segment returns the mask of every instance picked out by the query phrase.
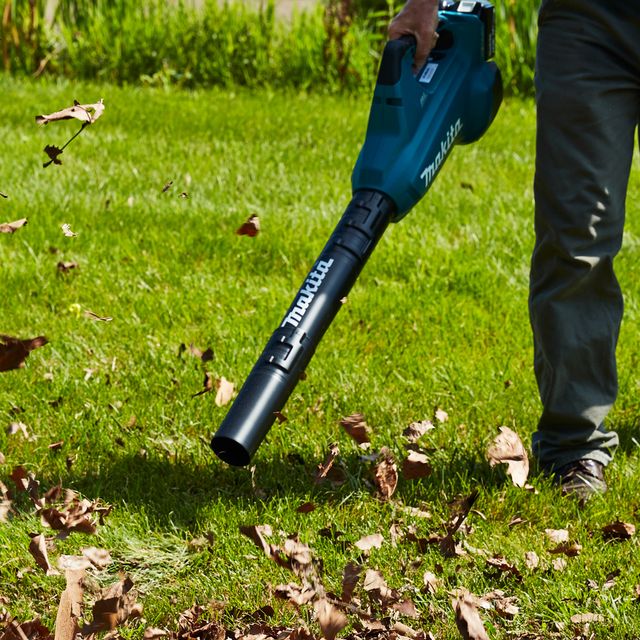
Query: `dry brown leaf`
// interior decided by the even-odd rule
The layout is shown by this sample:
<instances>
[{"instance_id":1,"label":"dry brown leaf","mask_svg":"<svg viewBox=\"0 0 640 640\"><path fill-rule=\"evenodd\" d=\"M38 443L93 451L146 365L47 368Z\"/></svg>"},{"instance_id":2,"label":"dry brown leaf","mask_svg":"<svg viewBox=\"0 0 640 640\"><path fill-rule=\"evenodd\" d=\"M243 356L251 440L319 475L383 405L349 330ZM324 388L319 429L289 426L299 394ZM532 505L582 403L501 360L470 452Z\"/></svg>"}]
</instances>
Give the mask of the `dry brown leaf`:
<instances>
[{"instance_id":1,"label":"dry brown leaf","mask_svg":"<svg viewBox=\"0 0 640 640\"><path fill-rule=\"evenodd\" d=\"M144 632L143 637L144 640L155 640L164 637L170 634L167 630L153 627L147 627Z\"/></svg>"},{"instance_id":2,"label":"dry brown leaf","mask_svg":"<svg viewBox=\"0 0 640 640\"><path fill-rule=\"evenodd\" d=\"M270 525L249 525L249 526L240 526L240 532L251 539L257 547L263 551L266 555L270 556L271 554L270 544L265 540L265 536L272 536L272 530Z\"/></svg>"},{"instance_id":3,"label":"dry brown leaf","mask_svg":"<svg viewBox=\"0 0 640 640\"><path fill-rule=\"evenodd\" d=\"M423 478L429 476L432 472L432 468L425 453L418 451L410 450L407 456L403 461L402 466L403 477L408 480Z\"/></svg>"},{"instance_id":4,"label":"dry brown leaf","mask_svg":"<svg viewBox=\"0 0 640 640\"><path fill-rule=\"evenodd\" d=\"M230 402L235 392L235 384L222 377L215 381L216 390L215 403L218 407L224 406Z\"/></svg>"},{"instance_id":5,"label":"dry brown leaf","mask_svg":"<svg viewBox=\"0 0 640 640\"><path fill-rule=\"evenodd\" d=\"M316 507L315 503L308 501L301 504L301 505L297 507L296 512L305 514L313 511L317 508Z\"/></svg>"},{"instance_id":6,"label":"dry brown leaf","mask_svg":"<svg viewBox=\"0 0 640 640\"><path fill-rule=\"evenodd\" d=\"M125 577L123 580L103 590L100 597L93 606L93 621L89 624L85 624L82 630L83 635L95 634L104 631L111 631L131 617L139 617L142 612L142 606L136 602L136 594L133 588L133 583L129 577Z\"/></svg>"},{"instance_id":7,"label":"dry brown leaf","mask_svg":"<svg viewBox=\"0 0 640 640\"><path fill-rule=\"evenodd\" d=\"M46 145L43 150L47 156L50 158L49 162L43 163L43 167L45 168L51 164L59 165L63 164L59 157L62 153L64 149L54 145Z\"/></svg>"},{"instance_id":8,"label":"dry brown leaf","mask_svg":"<svg viewBox=\"0 0 640 640\"><path fill-rule=\"evenodd\" d=\"M508 562L502 557L493 557L486 560L487 565L494 568L501 573L509 573L515 576L516 578L521 579L522 577L519 570L512 564Z\"/></svg>"},{"instance_id":9,"label":"dry brown leaf","mask_svg":"<svg viewBox=\"0 0 640 640\"><path fill-rule=\"evenodd\" d=\"M354 543L356 547L364 552L368 552L373 548L380 548L384 542L384 537L380 533L376 533L363 537Z\"/></svg>"},{"instance_id":10,"label":"dry brown leaf","mask_svg":"<svg viewBox=\"0 0 640 640\"><path fill-rule=\"evenodd\" d=\"M383 500L389 500L395 491L398 483L398 476L397 467L392 454L388 448L384 447L380 451L379 458L374 468L374 477L379 496Z\"/></svg>"},{"instance_id":11,"label":"dry brown leaf","mask_svg":"<svg viewBox=\"0 0 640 640\"><path fill-rule=\"evenodd\" d=\"M51 566L48 556L47 541L43 534L31 534L31 540L29 546L29 551L35 560L37 565L44 570L47 576L55 575L59 575L59 572Z\"/></svg>"},{"instance_id":12,"label":"dry brown leaf","mask_svg":"<svg viewBox=\"0 0 640 640\"><path fill-rule=\"evenodd\" d=\"M30 441L36 440L34 437L30 436L27 425L21 422L11 422L7 428L7 433L10 437L19 433L23 436L25 440Z\"/></svg>"},{"instance_id":13,"label":"dry brown leaf","mask_svg":"<svg viewBox=\"0 0 640 640\"><path fill-rule=\"evenodd\" d=\"M438 408L435 412L435 419L439 422L443 423L447 421L448 419L448 413L443 410Z\"/></svg>"},{"instance_id":14,"label":"dry brown leaf","mask_svg":"<svg viewBox=\"0 0 640 640\"><path fill-rule=\"evenodd\" d=\"M84 123L91 124L101 116L105 108L102 98L97 103L80 105L75 99L73 104L75 105L47 115L39 115L35 117L37 124L47 125L49 122L72 119L76 119Z\"/></svg>"},{"instance_id":15,"label":"dry brown leaf","mask_svg":"<svg viewBox=\"0 0 640 640\"><path fill-rule=\"evenodd\" d=\"M236 235L245 235L250 237L254 237L258 235L260 231L260 221L258 215L251 215L236 231Z\"/></svg>"},{"instance_id":16,"label":"dry brown leaf","mask_svg":"<svg viewBox=\"0 0 640 640\"><path fill-rule=\"evenodd\" d=\"M508 465L507 470L507 474L511 477L513 484L519 487L525 487L529 469L529 463L527 454L524 446L519 436L513 431L505 426L500 426L500 432L493 441L487 452L487 457L491 467L503 463Z\"/></svg>"},{"instance_id":17,"label":"dry brown leaf","mask_svg":"<svg viewBox=\"0 0 640 640\"><path fill-rule=\"evenodd\" d=\"M352 562L348 562L343 571L341 600L346 603L348 603L352 600L353 593L358 582L363 568L363 566Z\"/></svg>"},{"instance_id":18,"label":"dry brown leaf","mask_svg":"<svg viewBox=\"0 0 640 640\"><path fill-rule=\"evenodd\" d=\"M107 550L93 547L82 548L82 554L90 561L92 565L98 569L105 569L112 561L110 554Z\"/></svg>"},{"instance_id":19,"label":"dry brown leaf","mask_svg":"<svg viewBox=\"0 0 640 640\"><path fill-rule=\"evenodd\" d=\"M525 565L528 569L533 570L537 569L539 565L539 558L537 554L533 551L525 552Z\"/></svg>"},{"instance_id":20,"label":"dry brown leaf","mask_svg":"<svg viewBox=\"0 0 640 640\"><path fill-rule=\"evenodd\" d=\"M270 554L277 564L290 570L299 576L307 576L313 572L313 558L311 550L308 546L298 541L297 539L291 537L286 539L282 546L270 545Z\"/></svg>"},{"instance_id":21,"label":"dry brown leaf","mask_svg":"<svg viewBox=\"0 0 640 640\"><path fill-rule=\"evenodd\" d=\"M300 606L307 604L315 599L317 595L316 589L312 586L308 584L301 586L294 583L285 584L276 585L274 592L277 597L288 600L295 605Z\"/></svg>"},{"instance_id":22,"label":"dry brown leaf","mask_svg":"<svg viewBox=\"0 0 640 640\"><path fill-rule=\"evenodd\" d=\"M9 234L13 233L27 224L27 218L23 218L12 222L4 223L0 223L0 233Z\"/></svg>"},{"instance_id":23,"label":"dry brown leaf","mask_svg":"<svg viewBox=\"0 0 640 640\"><path fill-rule=\"evenodd\" d=\"M563 554L569 557L574 557L580 554L582 547L581 545L575 542L567 542L569 541L558 544L555 548L549 550L549 553L556 554Z\"/></svg>"},{"instance_id":24,"label":"dry brown leaf","mask_svg":"<svg viewBox=\"0 0 640 640\"><path fill-rule=\"evenodd\" d=\"M62 223L61 228L65 237L77 237L78 234L72 231L69 223Z\"/></svg>"},{"instance_id":25,"label":"dry brown leaf","mask_svg":"<svg viewBox=\"0 0 640 640\"><path fill-rule=\"evenodd\" d=\"M84 316L91 319L95 321L104 322L110 322L114 319L113 318L109 316L101 316L97 314L92 311L88 309L84 311Z\"/></svg>"},{"instance_id":26,"label":"dry brown leaf","mask_svg":"<svg viewBox=\"0 0 640 640\"><path fill-rule=\"evenodd\" d=\"M424 591L429 594L434 595L440 589L442 585L442 581L433 573L429 571L425 571L423 575Z\"/></svg>"},{"instance_id":27,"label":"dry brown leaf","mask_svg":"<svg viewBox=\"0 0 640 640\"><path fill-rule=\"evenodd\" d=\"M567 562L565 558L561 557L556 557L558 558L554 558L552 562L552 566L555 571L564 571L567 567Z\"/></svg>"},{"instance_id":28,"label":"dry brown leaf","mask_svg":"<svg viewBox=\"0 0 640 640\"><path fill-rule=\"evenodd\" d=\"M197 397L204 394L212 391L214 387L214 380L209 372L205 372L204 376L203 385L203 389L200 391L192 395L193 398Z\"/></svg>"},{"instance_id":29,"label":"dry brown leaf","mask_svg":"<svg viewBox=\"0 0 640 640\"><path fill-rule=\"evenodd\" d=\"M585 624L595 622L604 622L605 619L603 615L599 614L589 613L585 613L581 614L576 614L571 617L571 622L575 624Z\"/></svg>"},{"instance_id":30,"label":"dry brown leaf","mask_svg":"<svg viewBox=\"0 0 640 640\"><path fill-rule=\"evenodd\" d=\"M348 620L345 614L327 600L321 599L314 602L314 611L323 636L327 640L334 640L338 633L348 624Z\"/></svg>"},{"instance_id":31,"label":"dry brown leaf","mask_svg":"<svg viewBox=\"0 0 640 640\"><path fill-rule=\"evenodd\" d=\"M412 443L416 443L425 433L436 428L430 420L425 420L418 422L412 422L403 432L403 436L408 439Z\"/></svg>"},{"instance_id":32,"label":"dry brown leaf","mask_svg":"<svg viewBox=\"0 0 640 640\"><path fill-rule=\"evenodd\" d=\"M349 436L350 436L360 445L370 442L369 433L369 428L364 418L364 415L360 413L356 413L349 416L342 418L339 422Z\"/></svg>"},{"instance_id":33,"label":"dry brown leaf","mask_svg":"<svg viewBox=\"0 0 640 640\"><path fill-rule=\"evenodd\" d=\"M168 191L171 187L173 184L173 180L169 180L163 187L162 189L162 193L164 193Z\"/></svg>"},{"instance_id":34,"label":"dry brown leaf","mask_svg":"<svg viewBox=\"0 0 640 640\"><path fill-rule=\"evenodd\" d=\"M478 612L475 604L472 598L468 596L458 596L452 603L454 609L456 624L461 635L466 640L490 640Z\"/></svg>"},{"instance_id":35,"label":"dry brown leaf","mask_svg":"<svg viewBox=\"0 0 640 640\"><path fill-rule=\"evenodd\" d=\"M84 570L65 570L66 587L61 595L55 623L55 629L54 640L74 640L76 635L79 631L78 619L82 616L83 598L83 586Z\"/></svg>"},{"instance_id":36,"label":"dry brown leaf","mask_svg":"<svg viewBox=\"0 0 640 640\"><path fill-rule=\"evenodd\" d=\"M601 530L605 539L622 540L626 540L635 535L636 529L634 524L617 521L603 527Z\"/></svg>"},{"instance_id":37,"label":"dry brown leaf","mask_svg":"<svg viewBox=\"0 0 640 640\"><path fill-rule=\"evenodd\" d=\"M329 445L329 450L323 463L319 464L316 471L314 482L318 484L327 479L335 483L343 483L345 480L344 474L339 470L334 469L333 465L339 456L339 447L337 443L333 443Z\"/></svg>"},{"instance_id":38,"label":"dry brown leaf","mask_svg":"<svg viewBox=\"0 0 640 640\"><path fill-rule=\"evenodd\" d=\"M413 601L409 599L405 599L392 605L392 609L404 616L414 618L419 618L420 616Z\"/></svg>"},{"instance_id":39,"label":"dry brown leaf","mask_svg":"<svg viewBox=\"0 0 640 640\"><path fill-rule=\"evenodd\" d=\"M558 544L569 541L569 533L567 529L545 529L545 533L549 539L553 542Z\"/></svg>"},{"instance_id":40,"label":"dry brown leaf","mask_svg":"<svg viewBox=\"0 0 640 640\"><path fill-rule=\"evenodd\" d=\"M48 342L47 337L41 336L31 339L22 339L0 334L0 371L7 371L24 367L25 361L30 352L47 344Z\"/></svg>"},{"instance_id":41,"label":"dry brown leaf","mask_svg":"<svg viewBox=\"0 0 640 640\"><path fill-rule=\"evenodd\" d=\"M57 269L60 273L64 273L64 274L68 273L73 270L78 268L78 263L74 261L59 261L57 264Z\"/></svg>"},{"instance_id":42,"label":"dry brown leaf","mask_svg":"<svg viewBox=\"0 0 640 640\"><path fill-rule=\"evenodd\" d=\"M379 603L384 607L390 606L400 600L400 596L396 590L389 588L381 573L372 569L368 569L365 574L363 584L363 588L369 595L371 599Z\"/></svg>"}]
</instances>

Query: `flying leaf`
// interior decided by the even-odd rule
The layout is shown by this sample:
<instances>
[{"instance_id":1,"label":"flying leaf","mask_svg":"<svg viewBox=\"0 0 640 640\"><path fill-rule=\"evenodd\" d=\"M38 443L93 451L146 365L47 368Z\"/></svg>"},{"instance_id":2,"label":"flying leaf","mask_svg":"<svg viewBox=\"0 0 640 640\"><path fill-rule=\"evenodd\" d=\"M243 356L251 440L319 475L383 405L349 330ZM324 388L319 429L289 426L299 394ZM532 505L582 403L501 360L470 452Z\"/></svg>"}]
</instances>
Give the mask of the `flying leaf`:
<instances>
[{"instance_id":1,"label":"flying leaf","mask_svg":"<svg viewBox=\"0 0 640 640\"><path fill-rule=\"evenodd\" d=\"M235 389L235 384L222 377L215 380L216 391L215 404L220 407L229 403L234 395Z\"/></svg>"},{"instance_id":2,"label":"flying leaf","mask_svg":"<svg viewBox=\"0 0 640 640\"><path fill-rule=\"evenodd\" d=\"M344 482L344 474L335 471L333 468L334 463L339 456L339 448L337 443L333 443L329 445L329 450L323 463L319 464L316 471L314 482L317 484L321 483L323 480L328 479L335 482Z\"/></svg>"},{"instance_id":3,"label":"flying leaf","mask_svg":"<svg viewBox=\"0 0 640 640\"><path fill-rule=\"evenodd\" d=\"M73 640L79 631L78 620L82 615L83 595L83 587L82 582L85 574L83 569L71 569L65 571L66 586L61 595L56 618L54 640Z\"/></svg>"},{"instance_id":4,"label":"flying leaf","mask_svg":"<svg viewBox=\"0 0 640 640\"><path fill-rule=\"evenodd\" d=\"M395 491L398 481L398 476L397 467L392 454L388 448L384 447L380 450L380 455L379 460L375 466L374 471L374 476L375 482L379 495L382 500L389 500Z\"/></svg>"},{"instance_id":5,"label":"flying leaf","mask_svg":"<svg viewBox=\"0 0 640 640\"><path fill-rule=\"evenodd\" d=\"M575 542L567 542L569 541L558 544L555 548L549 550L549 553L556 554L563 554L569 557L573 557L579 555L582 550L582 546Z\"/></svg>"},{"instance_id":6,"label":"flying leaf","mask_svg":"<svg viewBox=\"0 0 640 640\"><path fill-rule=\"evenodd\" d=\"M340 420L340 424L351 437L360 445L370 442L369 433L369 428L366 422L365 422L363 414L359 413L355 413Z\"/></svg>"},{"instance_id":7,"label":"flying leaf","mask_svg":"<svg viewBox=\"0 0 640 640\"><path fill-rule=\"evenodd\" d=\"M30 352L47 344L48 342L47 337L41 336L31 339L22 339L0 334L0 372L7 371L24 367L24 362Z\"/></svg>"},{"instance_id":8,"label":"flying leaf","mask_svg":"<svg viewBox=\"0 0 640 640\"><path fill-rule=\"evenodd\" d=\"M257 547L263 550L266 555L271 555L270 544L265 540L264 536L272 536L272 528L268 525L252 525L248 526L240 526L240 532L251 539Z\"/></svg>"},{"instance_id":9,"label":"flying leaf","mask_svg":"<svg viewBox=\"0 0 640 640\"><path fill-rule=\"evenodd\" d=\"M55 575L59 575L59 572L51 566L48 556L47 541L45 537L41 534L31 534L31 540L29 546L29 552L34 558L38 566L44 570L47 576Z\"/></svg>"},{"instance_id":10,"label":"flying leaf","mask_svg":"<svg viewBox=\"0 0 640 640\"><path fill-rule=\"evenodd\" d=\"M196 397L204 394L209 392L213 390L214 381L210 373L205 372L204 376L203 385L203 389L200 391L192 395L192 397Z\"/></svg>"},{"instance_id":11,"label":"flying leaf","mask_svg":"<svg viewBox=\"0 0 640 640\"><path fill-rule=\"evenodd\" d=\"M348 562L343 571L341 600L346 603L348 603L352 600L353 593L358 582L363 568L363 566L352 562Z\"/></svg>"},{"instance_id":12,"label":"flying leaf","mask_svg":"<svg viewBox=\"0 0 640 640\"><path fill-rule=\"evenodd\" d=\"M77 237L78 234L72 231L69 223L62 223L61 228L65 237Z\"/></svg>"},{"instance_id":13,"label":"flying leaf","mask_svg":"<svg viewBox=\"0 0 640 640\"><path fill-rule=\"evenodd\" d=\"M171 180L170 180L163 186L162 191L164 193L168 191L171 187L173 185L173 181Z\"/></svg>"},{"instance_id":14,"label":"flying leaf","mask_svg":"<svg viewBox=\"0 0 640 640\"><path fill-rule=\"evenodd\" d=\"M260 223L258 215L251 215L236 231L236 235L245 235L251 237L257 236L260 231Z\"/></svg>"},{"instance_id":15,"label":"flying leaf","mask_svg":"<svg viewBox=\"0 0 640 640\"><path fill-rule=\"evenodd\" d=\"M518 435L506 426L499 427L500 433L496 437L487 451L487 457L492 467L498 464L504 463L508 465L507 472L516 486L521 487L525 486L529 470L529 463L527 454L523 444Z\"/></svg>"},{"instance_id":16,"label":"flying leaf","mask_svg":"<svg viewBox=\"0 0 640 640\"><path fill-rule=\"evenodd\" d=\"M74 105L53 113L45 115L39 115L35 117L37 124L47 125L50 122L62 120L76 119L84 123L89 124L94 123L104 112L105 106L101 98L97 103L81 105L74 99Z\"/></svg>"},{"instance_id":17,"label":"flying leaf","mask_svg":"<svg viewBox=\"0 0 640 640\"><path fill-rule=\"evenodd\" d=\"M448 413L441 409L437 409L435 412L435 419L442 423L446 422L448 419Z\"/></svg>"},{"instance_id":18,"label":"flying leaf","mask_svg":"<svg viewBox=\"0 0 640 640\"><path fill-rule=\"evenodd\" d=\"M274 592L277 597L288 600L292 603L299 606L307 604L315 598L317 594L316 590L310 585L306 584L302 587L294 583L276 585Z\"/></svg>"},{"instance_id":19,"label":"flying leaf","mask_svg":"<svg viewBox=\"0 0 640 640\"><path fill-rule=\"evenodd\" d=\"M576 614L571 617L571 622L575 624L585 624L595 622L604 622L605 619L603 615L599 614L589 613L585 613L581 614Z\"/></svg>"},{"instance_id":20,"label":"flying leaf","mask_svg":"<svg viewBox=\"0 0 640 640\"><path fill-rule=\"evenodd\" d=\"M27 218L23 218L12 222L4 223L0 223L0 233L11 234L13 233L27 224Z\"/></svg>"},{"instance_id":21,"label":"flying leaf","mask_svg":"<svg viewBox=\"0 0 640 640\"><path fill-rule=\"evenodd\" d=\"M336 636L347 624L348 620L345 614L325 599L319 599L314 604L314 611L323 636L327 640L334 640Z\"/></svg>"},{"instance_id":22,"label":"flying leaf","mask_svg":"<svg viewBox=\"0 0 640 640\"><path fill-rule=\"evenodd\" d=\"M93 606L93 621L82 628L82 634L86 636L104 631L111 631L131 617L139 617L142 612L142 606L136 603L136 594L133 588L133 583L129 577L125 577L123 580L103 590L100 597Z\"/></svg>"},{"instance_id":23,"label":"flying leaf","mask_svg":"<svg viewBox=\"0 0 640 640\"><path fill-rule=\"evenodd\" d=\"M461 635L466 640L490 640L488 636L473 600L468 596L458 596L452 603L455 613L456 624Z\"/></svg>"}]
</instances>

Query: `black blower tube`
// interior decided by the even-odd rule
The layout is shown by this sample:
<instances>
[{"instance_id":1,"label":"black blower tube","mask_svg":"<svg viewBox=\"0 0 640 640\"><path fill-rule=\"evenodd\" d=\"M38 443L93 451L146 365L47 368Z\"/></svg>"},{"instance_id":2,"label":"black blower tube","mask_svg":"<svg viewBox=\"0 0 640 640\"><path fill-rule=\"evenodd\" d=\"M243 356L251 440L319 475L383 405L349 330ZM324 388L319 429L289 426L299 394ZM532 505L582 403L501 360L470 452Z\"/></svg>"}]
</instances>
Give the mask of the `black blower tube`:
<instances>
[{"instance_id":1,"label":"black blower tube","mask_svg":"<svg viewBox=\"0 0 640 640\"><path fill-rule=\"evenodd\" d=\"M342 305L342 300L348 293L395 213L394 202L383 194L375 191L363 190L356 192L331 236L299 290L292 304L247 378L233 404L211 442L211 447L218 457L235 467L247 465L285 404L314 353L317 346Z\"/></svg>"}]
</instances>

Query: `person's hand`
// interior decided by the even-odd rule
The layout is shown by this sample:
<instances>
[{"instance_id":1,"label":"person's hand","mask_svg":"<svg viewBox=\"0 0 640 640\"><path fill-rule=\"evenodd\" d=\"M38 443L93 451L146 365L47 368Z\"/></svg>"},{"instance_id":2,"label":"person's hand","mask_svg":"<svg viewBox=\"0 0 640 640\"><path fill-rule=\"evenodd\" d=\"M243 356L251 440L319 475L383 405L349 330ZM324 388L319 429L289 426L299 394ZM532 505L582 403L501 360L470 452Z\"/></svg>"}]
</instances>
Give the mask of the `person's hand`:
<instances>
[{"instance_id":1,"label":"person's hand","mask_svg":"<svg viewBox=\"0 0 640 640\"><path fill-rule=\"evenodd\" d=\"M414 71L418 71L426 61L429 53L437 41L436 29L438 24L438 0L408 0L400 12L391 22L388 28L388 39L397 39L405 35L413 35L416 39L417 44L414 59Z\"/></svg>"}]
</instances>

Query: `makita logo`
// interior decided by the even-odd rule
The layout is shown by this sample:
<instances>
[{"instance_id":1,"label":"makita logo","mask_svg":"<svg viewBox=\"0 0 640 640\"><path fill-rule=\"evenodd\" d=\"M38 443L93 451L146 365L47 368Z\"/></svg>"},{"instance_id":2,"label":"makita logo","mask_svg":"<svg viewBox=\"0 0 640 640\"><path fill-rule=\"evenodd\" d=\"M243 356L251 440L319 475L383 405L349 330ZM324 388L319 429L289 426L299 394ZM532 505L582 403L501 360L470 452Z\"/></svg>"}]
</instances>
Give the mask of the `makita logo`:
<instances>
[{"instance_id":1,"label":"makita logo","mask_svg":"<svg viewBox=\"0 0 640 640\"><path fill-rule=\"evenodd\" d=\"M331 267L334 261L332 258L327 261L319 260L316 264L314 269L308 276L305 281L291 310L282 322L281 328L288 324L297 327L304 316L311 302L314 298Z\"/></svg>"},{"instance_id":2,"label":"makita logo","mask_svg":"<svg viewBox=\"0 0 640 640\"><path fill-rule=\"evenodd\" d=\"M432 163L427 166L421 174L420 176L425 182L425 188L428 188L434 177L447 155L453 145L455 140L462 128L462 124L460 119L458 119L455 124L451 125L445 137L440 144L440 149Z\"/></svg>"}]
</instances>

